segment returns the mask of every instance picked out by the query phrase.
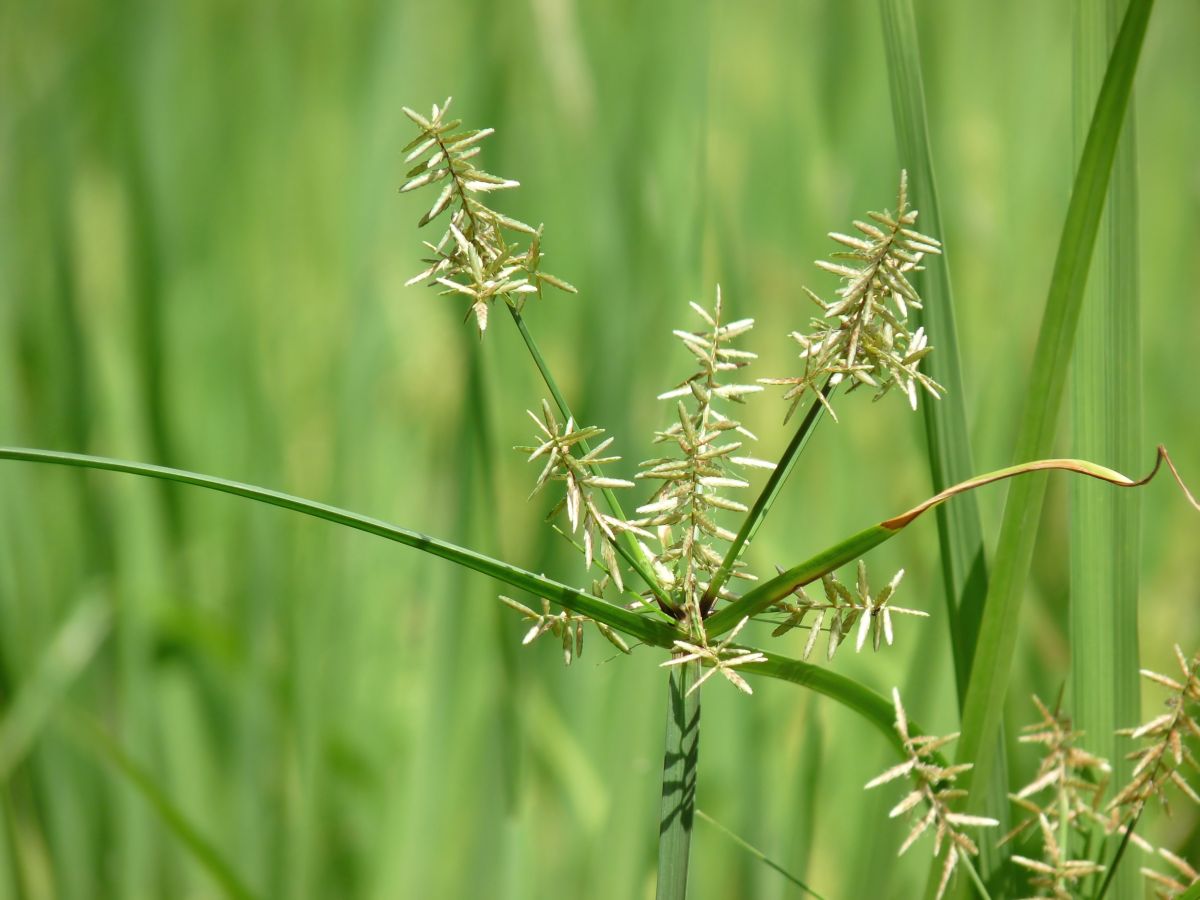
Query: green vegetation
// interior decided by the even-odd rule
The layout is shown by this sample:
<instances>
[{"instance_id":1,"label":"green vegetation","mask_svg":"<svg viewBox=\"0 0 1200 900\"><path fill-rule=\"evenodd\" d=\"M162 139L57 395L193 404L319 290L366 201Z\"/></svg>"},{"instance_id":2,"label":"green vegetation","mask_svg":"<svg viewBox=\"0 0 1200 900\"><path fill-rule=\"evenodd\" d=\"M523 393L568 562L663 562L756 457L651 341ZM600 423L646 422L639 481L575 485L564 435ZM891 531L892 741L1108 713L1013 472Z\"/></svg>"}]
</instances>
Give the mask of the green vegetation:
<instances>
[{"instance_id":1,"label":"green vegetation","mask_svg":"<svg viewBox=\"0 0 1200 900\"><path fill-rule=\"evenodd\" d=\"M1119 839L1084 847L1067 788L1010 810L1023 832L997 852L985 833L997 799L1041 776L1023 732L1032 692L1044 698L1039 752L1074 752L1063 709L1092 724L1084 746L1109 758L1137 746L1107 732L1145 720L1140 779L1116 767L1141 834L1197 860L1196 808L1181 804L1170 822L1136 805L1170 780L1159 754L1195 727L1196 660L1169 651L1197 647L1194 515L1162 478L1147 490L1073 489L1070 527L1063 478L1023 475L1002 488L958 495L911 529L921 499L987 469L1016 458L1081 455L1139 478L1160 441L1193 478L1200 445L1186 408L1197 365L1186 344L1199 329L1184 293L1197 227L1189 184L1195 10L1157 9L1138 65L1149 2L1089 7L1077 25L1035 3L977 11L882 0L879 25L848 10L644 8L632 33L620 15L565 3L338 9L300 3L287 10L68 5L59 17L16 3L0 14L0 356L0 443L98 454L0 450L0 857L0 896L648 896L667 896L914 895L963 862L953 889L1007 897L1030 871L1050 890L1135 897L1137 877L1107 879L1071 858L1125 858L1186 885L1189 870ZM905 166L922 225L948 248L915 283L927 300L891 355L854 370L858 331L811 332L810 259L825 253L824 231L888 197ZM522 181L449 239L448 298L404 283L417 268L412 225L508 182L475 172L397 202L387 187L426 177L404 155L460 153L487 138L482 165ZM741 474L714 461L709 431L733 432L727 409L770 373L803 408L785 428L777 401L738 407L742 426L760 436ZM886 781L907 776L954 847L928 873L885 814L900 796ZM497 129L421 147L399 105L453 91L464 119ZM568 485L562 530L595 567L539 521L558 498L524 502L537 474L504 448L529 440L523 413L549 392L535 439L547 495ZM900 580L870 588L863 568L825 579L825 600L795 590L868 552L872 572L905 570L902 603L932 618L892 632L882 609ZM899 404L835 390L835 371L916 395L925 332L933 346L921 430ZM809 662L813 622L882 652ZM640 469L607 450L586 422L602 422L624 455L655 432L667 449ZM733 337L761 357L741 387L714 377ZM1170 715L1137 715L1138 638L1155 710L1167 690ZM946 761L901 711L897 684L909 714L938 733L964 730ZM1101 59L1071 66L1056 52L1074 28ZM783 335L797 330L815 365L802 373ZM1139 152L1123 115L1137 71ZM841 240L872 267L880 235ZM700 369L684 384L677 329ZM1038 860L1036 834L1058 836L1062 852ZM1063 464L1122 485L1129 480L1094 464ZM972 789L972 808L957 812L952 782ZM581 656L583 615L603 626ZM679 487L679 468L721 495ZM741 618L774 608L767 628ZM753 457L784 461L769 477ZM689 299L705 321L681 321ZM907 253L938 249L919 235Z\"/></svg>"}]
</instances>

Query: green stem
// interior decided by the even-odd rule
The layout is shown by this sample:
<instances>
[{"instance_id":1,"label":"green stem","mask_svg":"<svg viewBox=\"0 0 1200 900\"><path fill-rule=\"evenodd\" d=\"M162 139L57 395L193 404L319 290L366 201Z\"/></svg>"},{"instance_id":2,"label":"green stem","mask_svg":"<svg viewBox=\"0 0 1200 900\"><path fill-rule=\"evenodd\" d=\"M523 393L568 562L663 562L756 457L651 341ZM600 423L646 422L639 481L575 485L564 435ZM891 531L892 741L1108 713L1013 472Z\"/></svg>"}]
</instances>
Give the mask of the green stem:
<instances>
[{"instance_id":1,"label":"green stem","mask_svg":"<svg viewBox=\"0 0 1200 900\"><path fill-rule=\"evenodd\" d=\"M744 547L753 539L806 445L825 409L825 403L815 399L752 507L701 600L701 612L705 617L710 613L720 591L732 574L735 565ZM826 400L831 396L836 387L828 379L820 392Z\"/></svg>"},{"instance_id":2,"label":"green stem","mask_svg":"<svg viewBox=\"0 0 1200 900\"><path fill-rule=\"evenodd\" d=\"M1111 862L1106 866L1105 877L1096 895L1094 900L1102 900L1113 881L1118 869L1118 865L1122 858L1140 819L1144 806L1137 811L1128 824ZM1195 898L1200 895L1200 891L1190 890L1183 896Z\"/></svg>"},{"instance_id":3,"label":"green stem","mask_svg":"<svg viewBox=\"0 0 1200 900\"><path fill-rule=\"evenodd\" d=\"M661 609L676 618L676 606L652 572L636 539L630 532L624 532L622 541L615 545L616 549L631 567L637 572L653 593ZM573 415L568 404L520 313L511 303L505 303L555 403L564 417L578 421ZM613 515L623 521L628 521L618 500L610 488L602 488L601 492ZM598 476L603 476L602 467L593 464L589 467ZM587 441L581 441L580 446L585 454L591 451Z\"/></svg>"},{"instance_id":4,"label":"green stem","mask_svg":"<svg viewBox=\"0 0 1200 900\"><path fill-rule=\"evenodd\" d=\"M975 888L979 895L984 900L991 900L990 895L975 866L968 856L963 855L961 859Z\"/></svg>"},{"instance_id":5,"label":"green stem","mask_svg":"<svg viewBox=\"0 0 1200 900\"><path fill-rule=\"evenodd\" d=\"M689 691L696 681L700 668L695 662L674 666L670 668L660 813L657 900L682 900L686 898L691 839L694 824L700 717L700 691Z\"/></svg>"}]
</instances>

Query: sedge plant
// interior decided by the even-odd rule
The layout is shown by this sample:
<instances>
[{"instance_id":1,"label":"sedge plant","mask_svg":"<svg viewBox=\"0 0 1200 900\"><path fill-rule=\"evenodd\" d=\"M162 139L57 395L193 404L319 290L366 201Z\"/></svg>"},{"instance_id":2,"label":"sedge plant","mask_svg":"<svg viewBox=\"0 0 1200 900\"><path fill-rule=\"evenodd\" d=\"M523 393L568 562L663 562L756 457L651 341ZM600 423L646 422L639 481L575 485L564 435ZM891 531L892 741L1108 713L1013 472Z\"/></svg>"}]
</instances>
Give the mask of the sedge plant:
<instances>
[{"instance_id":1,"label":"sedge plant","mask_svg":"<svg viewBox=\"0 0 1200 900\"><path fill-rule=\"evenodd\" d=\"M524 643L553 638L569 666L582 652L590 628L622 653L656 653L667 688L658 861L658 897L685 897L697 794L702 692L720 683L749 695L758 676L792 682L841 703L873 724L898 754L900 762L866 784L873 789L904 779L912 783L891 810L914 821L900 853L930 834L936 875L930 891L939 898L965 885L987 897L990 883L979 856L998 821L995 811L969 808L975 754L995 737L994 714L978 698L1001 696L1011 628L1000 643L973 645L1015 617L1019 565L1008 565L995 602L969 610L970 626L951 629L969 638L956 648L968 754L950 757L957 735L927 736L909 716L896 689L889 696L819 665L848 644L885 653L910 622L936 612L902 596L903 569L881 579L871 577L863 556L929 511L992 482L1058 469L1119 487L1144 485L1170 459L1160 447L1154 470L1142 480L1078 459L1039 459L943 485L931 498L836 542L816 555L769 572L754 571L745 555L822 420L836 421L840 397L855 391L898 397L913 410L937 403L946 390L932 374L940 336L921 323L947 320L925 315L919 274L943 245L920 227L903 170L893 209L869 214L830 236L838 248L817 266L841 279L832 297L805 290L791 334L797 357L792 372L753 373L752 318L735 316L718 286L709 303L691 302L689 323L674 332L679 377L660 394L662 425L648 439L653 448L631 478L618 477L618 438L575 417L524 316L530 302L552 292L577 293L569 281L543 268L543 231L497 210L490 196L519 186L480 167L479 157L492 129L466 129L449 117L449 100L425 114L405 109L417 132L406 152L404 192L422 190L430 197L418 224L437 228L422 269L409 283L433 286L482 337L505 318L517 329L546 387L547 398L530 398L531 439L517 447L536 468L530 478L533 495L551 494L546 515L582 557L582 574L561 580L358 513L248 484L153 465L43 450L0 448L0 457L129 473L229 493L377 535L491 576L518 594L500 598L523 621L513 629ZM1022 822L1002 837L1039 896L1075 896L1081 885L1101 896L1129 845L1157 855L1145 870L1168 896L1193 895L1196 869L1170 849L1155 851L1135 831L1146 803L1174 792L1196 799L1185 770L1195 764L1194 740L1200 738L1196 659L1178 651L1178 676L1145 675L1169 691L1168 711L1127 732L1135 746L1129 782L1108 788L1111 763L1077 746L1078 734L1059 708L1034 700L1042 719L1021 738L1046 750L1036 777L1011 795ZM1087 177L1068 217L1076 228L1051 294L1066 298L1058 318L1067 322L1099 215L1091 196L1104 184L1112 147L1094 124L1081 168ZM796 423L790 441L777 453L757 449L739 410L780 388L783 420ZM1142 34L1128 38L1097 112L1119 122ZM751 620L766 622L775 638L794 630L807 631L800 660L749 642ZM1023 446L1041 450L1058 399L1053 397L1031 414L1039 427ZM248 894L218 858L210 867L219 882ZM754 493L752 475L762 472L766 482ZM1011 524L1010 545L1026 540ZM963 586L962 571L946 580Z\"/></svg>"}]
</instances>

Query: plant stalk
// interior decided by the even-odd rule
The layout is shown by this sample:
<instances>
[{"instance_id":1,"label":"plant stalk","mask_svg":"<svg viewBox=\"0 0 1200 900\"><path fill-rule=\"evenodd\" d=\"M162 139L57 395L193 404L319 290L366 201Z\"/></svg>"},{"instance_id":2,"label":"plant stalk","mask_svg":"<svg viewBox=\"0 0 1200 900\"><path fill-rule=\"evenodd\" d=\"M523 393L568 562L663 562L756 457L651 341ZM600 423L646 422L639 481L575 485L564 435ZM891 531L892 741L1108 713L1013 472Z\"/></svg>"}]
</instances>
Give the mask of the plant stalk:
<instances>
[{"instance_id":1,"label":"plant stalk","mask_svg":"<svg viewBox=\"0 0 1200 900\"><path fill-rule=\"evenodd\" d=\"M806 445L825 409L825 403L815 400L802 421L743 523L703 596L700 603L701 615L706 616L711 612L721 589L728 580L743 549L753 538L761 525ZM827 401L837 387L828 378L821 392Z\"/></svg>"},{"instance_id":2,"label":"plant stalk","mask_svg":"<svg viewBox=\"0 0 1200 900\"><path fill-rule=\"evenodd\" d=\"M659 836L657 900L682 900L686 899L691 840L695 816L695 799L699 743L700 691L688 692L696 682L700 669L699 663L693 662L670 667L664 751Z\"/></svg>"},{"instance_id":3,"label":"plant stalk","mask_svg":"<svg viewBox=\"0 0 1200 900\"><path fill-rule=\"evenodd\" d=\"M679 617L676 606L648 565L643 552L635 537L628 532L623 532L622 539L615 546L618 552L650 588L663 612L675 618ZM564 417L578 421L573 415L533 337L529 331L520 312L510 303L505 303L555 403ZM627 520L618 499L610 488L602 488L601 492L613 515L622 520ZM592 464L590 468L598 477L603 474L601 466ZM581 441L580 446L585 454L591 451L587 441Z\"/></svg>"}]
</instances>

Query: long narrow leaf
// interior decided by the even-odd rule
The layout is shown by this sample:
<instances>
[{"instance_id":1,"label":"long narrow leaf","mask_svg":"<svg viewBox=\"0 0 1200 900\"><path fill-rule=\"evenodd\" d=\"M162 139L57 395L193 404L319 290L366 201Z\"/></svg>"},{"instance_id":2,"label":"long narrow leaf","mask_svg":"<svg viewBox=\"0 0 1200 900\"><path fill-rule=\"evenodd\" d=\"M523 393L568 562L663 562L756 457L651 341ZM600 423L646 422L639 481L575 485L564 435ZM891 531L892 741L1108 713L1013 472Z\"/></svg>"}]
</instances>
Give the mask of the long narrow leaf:
<instances>
[{"instance_id":1,"label":"long narrow leaf","mask_svg":"<svg viewBox=\"0 0 1200 900\"><path fill-rule=\"evenodd\" d=\"M71 720L72 730L86 748L96 753L102 761L112 766L154 809L168 829L188 850L193 858L206 870L221 887L225 895L236 900L252 900L255 896L216 847L205 838L183 810L176 805L154 778L124 751L98 724L81 715Z\"/></svg>"},{"instance_id":2,"label":"long narrow leaf","mask_svg":"<svg viewBox=\"0 0 1200 900\"><path fill-rule=\"evenodd\" d=\"M90 662L109 631L111 616L107 603L97 595L79 603L53 638L32 674L21 686L0 720L0 783L4 783L29 750L43 726L49 719L69 687Z\"/></svg>"},{"instance_id":3,"label":"long narrow leaf","mask_svg":"<svg viewBox=\"0 0 1200 900\"><path fill-rule=\"evenodd\" d=\"M1002 480L1026 476L1025 480L1042 477L1039 473L1056 469L1088 476L1118 487L1140 487L1153 479L1165 461L1193 505L1197 505L1180 479L1164 448L1160 446L1154 467L1145 478L1135 480L1106 467L1076 459L1045 459L1008 467L968 479L944 490L903 513L860 531L758 586L717 612L706 621L709 636L719 635L735 625L744 617L757 615L794 590L855 559L894 536L926 512L960 495Z\"/></svg>"},{"instance_id":4,"label":"long narrow leaf","mask_svg":"<svg viewBox=\"0 0 1200 900\"><path fill-rule=\"evenodd\" d=\"M549 600L563 607L609 625L648 644L670 647L677 632L669 624L636 614L556 581L448 542L343 509L265 488L193 472L141 463L80 454L24 448L0 448L0 458L113 471L177 482L230 494L290 510L379 536L426 552Z\"/></svg>"},{"instance_id":5,"label":"long narrow leaf","mask_svg":"<svg viewBox=\"0 0 1200 900\"><path fill-rule=\"evenodd\" d=\"M939 402L921 404L933 487L936 492L968 478L974 470L967 426L962 375L949 268L950 247L943 247L942 254L925 257L922 292L923 308L916 311L917 322L924 326L937 350L921 363L929 375L948 390ZM943 235L927 120L918 35L911 0L879 0L900 166L909 172L912 196L928 234ZM960 502L937 510L940 558L960 707L965 695L988 582L977 499L969 495Z\"/></svg>"},{"instance_id":6,"label":"long narrow leaf","mask_svg":"<svg viewBox=\"0 0 1200 900\"><path fill-rule=\"evenodd\" d=\"M1052 447L1084 289L1114 157L1153 0L1132 0L1111 56L1073 188L1062 233L1033 364L1031 384L1015 452L1018 461L1046 454ZM1009 492L965 707L957 758L976 764L964 781L970 784L970 806L978 809L982 787L988 783L994 761L994 743L1002 715L1016 639L1019 613L1032 558L1045 484L1044 476L1035 476L1015 482Z\"/></svg>"},{"instance_id":7,"label":"long narrow leaf","mask_svg":"<svg viewBox=\"0 0 1200 900\"><path fill-rule=\"evenodd\" d=\"M1132 767L1114 733L1139 721L1138 650L1138 572L1140 560L1139 495L1109 493L1090 484L1071 485L1070 622L1072 718L1086 748L1113 763L1113 784L1126 784ZM1141 441L1141 383L1137 240L1138 224L1132 98L1114 162L1107 209L1103 216L1082 309L1071 374L1072 452L1120 468L1136 457ZM1075 17L1074 92L1075 134L1081 144L1086 134L1089 116L1126 0L1077 0ZM1141 894L1138 872L1129 862L1117 868L1111 896L1128 900ZM1110 840L1107 857L1118 843Z\"/></svg>"}]
</instances>

